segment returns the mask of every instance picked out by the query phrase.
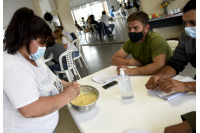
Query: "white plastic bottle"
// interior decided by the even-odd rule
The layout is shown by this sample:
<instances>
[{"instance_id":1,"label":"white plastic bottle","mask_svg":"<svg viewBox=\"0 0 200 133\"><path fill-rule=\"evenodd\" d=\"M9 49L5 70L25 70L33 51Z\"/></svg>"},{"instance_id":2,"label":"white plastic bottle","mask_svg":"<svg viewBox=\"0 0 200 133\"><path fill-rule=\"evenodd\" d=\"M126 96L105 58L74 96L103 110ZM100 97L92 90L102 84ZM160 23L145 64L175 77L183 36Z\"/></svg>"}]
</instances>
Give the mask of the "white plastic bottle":
<instances>
[{"instance_id":1,"label":"white plastic bottle","mask_svg":"<svg viewBox=\"0 0 200 133\"><path fill-rule=\"evenodd\" d=\"M120 70L120 74L117 80L118 82L119 88L122 98L122 99L127 100L132 99L134 97L133 92L133 90L131 84L130 77L124 73L124 70L126 69L121 68Z\"/></svg>"}]
</instances>

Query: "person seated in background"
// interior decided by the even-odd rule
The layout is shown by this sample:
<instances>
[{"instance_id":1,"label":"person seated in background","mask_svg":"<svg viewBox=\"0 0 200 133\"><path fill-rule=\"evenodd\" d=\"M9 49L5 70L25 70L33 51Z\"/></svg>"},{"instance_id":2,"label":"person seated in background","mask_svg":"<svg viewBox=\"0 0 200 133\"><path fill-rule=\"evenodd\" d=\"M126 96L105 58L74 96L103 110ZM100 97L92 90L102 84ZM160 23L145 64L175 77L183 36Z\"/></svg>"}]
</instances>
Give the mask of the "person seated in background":
<instances>
[{"instance_id":1,"label":"person seated in background","mask_svg":"<svg viewBox=\"0 0 200 133\"><path fill-rule=\"evenodd\" d=\"M59 57L62 53L66 52L66 50L64 46L62 44L55 42L52 46L48 47L45 53L44 58L47 59L52 53L53 55L54 65L50 66L49 67L52 72L55 73L55 70L58 71L62 70L60 68ZM64 70L67 70L68 69L67 65L66 58L63 58L62 61ZM72 58L76 57L80 54L79 53L78 51L74 51L72 54ZM66 74L59 74L60 76L58 77L62 78L65 78L66 76Z\"/></svg>"},{"instance_id":2,"label":"person seated in background","mask_svg":"<svg viewBox=\"0 0 200 133\"><path fill-rule=\"evenodd\" d=\"M71 35L70 34L70 33L65 30L64 30L62 26L57 26L56 29L61 31L63 35L65 35L72 43L73 39Z\"/></svg>"},{"instance_id":3,"label":"person seated in background","mask_svg":"<svg viewBox=\"0 0 200 133\"><path fill-rule=\"evenodd\" d=\"M114 6L112 6L110 12L111 17L115 17L113 13L114 11L115 13Z\"/></svg>"},{"instance_id":4,"label":"person seated in background","mask_svg":"<svg viewBox=\"0 0 200 133\"><path fill-rule=\"evenodd\" d=\"M53 33L53 35L56 41L57 42L63 45L66 50L71 49L73 49L75 52L75 56L76 58L79 54L78 49L74 46L76 45L72 44L72 42L58 30L55 30Z\"/></svg>"},{"instance_id":5,"label":"person seated in background","mask_svg":"<svg viewBox=\"0 0 200 133\"><path fill-rule=\"evenodd\" d=\"M130 5L130 2L127 2L127 7L126 5L125 9L129 9L133 7Z\"/></svg>"},{"instance_id":6,"label":"person seated in background","mask_svg":"<svg viewBox=\"0 0 200 133\"><path fill-rule=\"evenodd\" d=\"M135 1L137 0L133 0L133 3L129 5L136 8L138 12L140 7L139 4Z\"/></svg>"},{"instance_id":7,"label":"person seated in background","mask_svg":"<svg viewBox=\"0 0 200 133\"><path fill-rule=\"evenodd\" d=\"M91 21L90 25L91 24L96 24L96 26L98 22L96 21L94 15L90 15Z\"/></svg>"},{"instance_id":8,"label":"person seated in background","mask_svg":"<svg viewBox=\"0 0 200 133\"><path fill-rule=\"evenodd\" d=\"M92 30L92 26L91 28L90 24L92 20L90 16L89 16L87 20L86 21L86 26L87 24L86 31L88 31Z\"/></svg>"},{"instance_id":9,"label":"person seated in background","mask_svg":"<svg viewBox=\"0 0 200 133\"><path fill-rule=\"evenodd\" d=\"M112 32L110 31L109 30L110 34L109 32L110 36L112 36L112 33L114 29L115 25L114 24L110 24L108 23L109 19L111 22L113 19L113 18L105 14L107 13L104 11L103 10L102 15L100 21L101 22L103 22L106 26L107 28L111 28Z\"/></svg>"},{"instance_id":10,"label":"person seated in background","mask_svg":"<svg viewBox=\"0 0 200 133\"><path fill-rule=\"evenodd\" d=\"M85 24L84 17L82 17L81 20L82 24L84 25Z\"/></svg>"},{"instance_id":11,"label":"person seated in background","mask_svg":"<svg viewBox=\"0 0 200 133\"><path fill-rule=\"evenodd\" d=\"M75 25L78 30L78 31L82 31L82 29L78 24L76 19L75 21Z\"/></svg>"},{"instance_id":12,"label":"person seated in background","mask_svg":"<svg viewBox=\"0 0 200 133\"><path fill-rule=\"evenodd\" d=\"M122 6L122 4L119 4L119 11L121 11L122 15L126 16L126 14Z\"/></svg>"},{"instance_id":13,"label":"person seated in background","mask_svg":"<svg viewBox=\"0 0 200 133\"><path fill-rule=\"evenodd\" d=\"M93 24L95 24L97 26L98 23L95 19L94 15L90 15L91 20L90 25ZM97 27L95 27L96 29L97 31ZM92 26L91 28L93 29Z\"/></svg>"},{"instance_id":14,"label":"person seated in background","mask_svg":"<svg viewBox=\"0 0 200 133\"><path fill-rule=\"evenodd\" d=\"M124 3L124 9L127 9L127 3Z\"/></svg>"},{"instance_id":15,"label":"person seated in background","mask_svg":"<svg viewBox=\"0 0 200 133\"><path fill-rule=\"evenodd\" d=\"M118 74L120 72L120 68L124 68L125 70L124 72L128 75L150 75L155 74L166 64L168 60L172 55L172 51L169 45L166 41L164 37L158 33L149 30L150 27L148 14L145 14L147 13L140 11L142 12L136 12L130 15L127 20L128 26L128 34L130 39L127 41L125 43L119 51L113 56L111 61L112 65L118 66L117 69ZM139 66L136 68L129 68L124 65L128 63L131 66ZM133 58L134 59L126 59L126 57L130 54L131 54Z\"/></svg>"},{"instance_id":16,"label":"person seated in background","mask_svg":"<svg viewBox=\"0 0 200 133\"><path fill-rule=\"evenodd\" d=\"M190 0L185 6L183 9L183 14L182 18L186 25L185 29L182 33L179 39L179 43L174 52L174 54L169 60L166 66L165 66L155 75L151 77L145 85L147 89L152 90L157 90L159 85L160 90L166 93L170 93L172 91L183 92L187 91L196 92L196 82L183 82L172 79L172 77L173 77L179 74L179 72L183 71L186 65L190 62L191 65L195 68L196 68L196 0ZM167 127L165 130L165 133L170 133L174 132L179 133L189 133L193 131L196 131L196 112L191 112L193 113L189 113L182 116L183 122L179 124ZM195 80L196 78L196 74L194 78Z\"/></svg>"}]
</instances>

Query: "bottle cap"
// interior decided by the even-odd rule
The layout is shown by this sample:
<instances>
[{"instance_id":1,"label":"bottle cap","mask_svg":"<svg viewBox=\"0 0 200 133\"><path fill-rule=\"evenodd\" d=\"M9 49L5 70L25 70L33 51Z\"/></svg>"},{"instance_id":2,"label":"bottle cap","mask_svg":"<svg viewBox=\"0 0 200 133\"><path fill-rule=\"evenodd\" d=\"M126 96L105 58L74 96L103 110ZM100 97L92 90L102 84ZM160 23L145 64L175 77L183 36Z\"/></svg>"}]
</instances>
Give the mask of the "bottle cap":
<instances>
[{"instance_id":1,"label":"bottle cap","mask_svg":"<svg viewBox=\"0 0 200 133\"><path fill-rule=\"evenodd\" d=\"M124 72L125 69L124 68L120 68L120 75L124 76L125 73Z\"/></svg>"}]
</instances>

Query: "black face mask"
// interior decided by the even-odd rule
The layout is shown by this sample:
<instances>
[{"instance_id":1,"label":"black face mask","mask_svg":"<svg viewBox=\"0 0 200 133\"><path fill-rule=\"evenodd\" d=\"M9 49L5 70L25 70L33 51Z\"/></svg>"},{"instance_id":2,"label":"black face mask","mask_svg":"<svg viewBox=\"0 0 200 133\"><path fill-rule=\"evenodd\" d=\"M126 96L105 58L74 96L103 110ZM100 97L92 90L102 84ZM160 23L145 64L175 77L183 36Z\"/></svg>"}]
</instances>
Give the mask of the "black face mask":
<instances>
[{"instance_id":1,"label":"black face mask","mask_svg":"<svg viewBox=\"0 0 200 133\"><path fill-rule=\"evenodd\" d=\"M136 42L140 41L143 37L143 31L138 33L132 32L128 33L130 40L135 43Z\"/></svg>"}]
</instances>

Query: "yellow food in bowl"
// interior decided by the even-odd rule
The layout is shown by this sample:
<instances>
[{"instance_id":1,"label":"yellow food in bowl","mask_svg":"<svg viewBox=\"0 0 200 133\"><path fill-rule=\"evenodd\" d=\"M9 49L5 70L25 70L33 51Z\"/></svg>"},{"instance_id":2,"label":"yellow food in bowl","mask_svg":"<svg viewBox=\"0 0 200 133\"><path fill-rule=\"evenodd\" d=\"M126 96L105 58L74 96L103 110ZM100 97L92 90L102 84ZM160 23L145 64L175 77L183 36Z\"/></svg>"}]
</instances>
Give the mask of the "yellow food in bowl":
<instances>
[{"instance_id":1,"label":"yellow food in bowl","mask_svg":"<svg viewBox=\"0 0 200 133\"><path fill-rule=\"evenodd\" d=\"M80 94L79 96L74 99L71 103L77 106L83 106L88 105L94 102L95 100L96 102L97 96L95 94L91 93L84 93L86 94L82 94L82 98Z\"/></svg>"}]
</instances>

